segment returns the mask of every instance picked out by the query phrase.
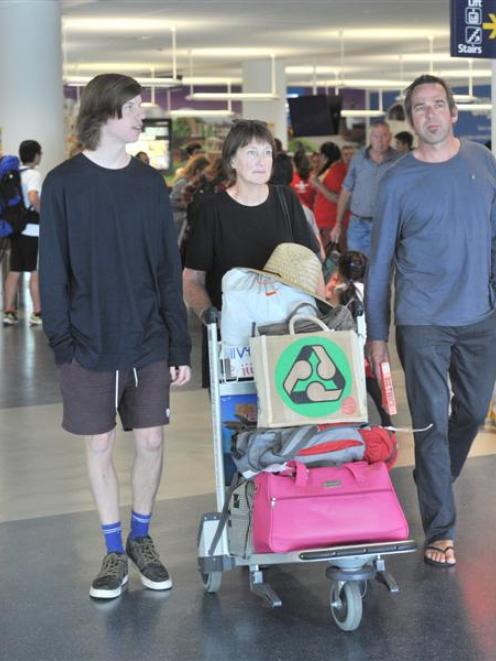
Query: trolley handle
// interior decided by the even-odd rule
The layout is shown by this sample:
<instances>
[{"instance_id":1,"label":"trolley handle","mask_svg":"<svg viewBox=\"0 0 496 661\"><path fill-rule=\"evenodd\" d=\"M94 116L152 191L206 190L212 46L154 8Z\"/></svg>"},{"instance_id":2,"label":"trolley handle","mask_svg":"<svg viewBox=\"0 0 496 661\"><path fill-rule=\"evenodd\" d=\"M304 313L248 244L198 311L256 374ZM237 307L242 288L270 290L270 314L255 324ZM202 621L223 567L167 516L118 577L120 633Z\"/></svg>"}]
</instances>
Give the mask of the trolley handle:
<instances>
[{"instance_id":1,"label":"trolley handle","mask_svg":"<svg viewBox=\"0 0 496 661\"><path fill-rule=\"evenodd\" d=\"M213 306L210 307L206 308L200 313L200 318L203 324L207 326L213 324L220 323L220 311Z\"/></svg>"}]
</instances>

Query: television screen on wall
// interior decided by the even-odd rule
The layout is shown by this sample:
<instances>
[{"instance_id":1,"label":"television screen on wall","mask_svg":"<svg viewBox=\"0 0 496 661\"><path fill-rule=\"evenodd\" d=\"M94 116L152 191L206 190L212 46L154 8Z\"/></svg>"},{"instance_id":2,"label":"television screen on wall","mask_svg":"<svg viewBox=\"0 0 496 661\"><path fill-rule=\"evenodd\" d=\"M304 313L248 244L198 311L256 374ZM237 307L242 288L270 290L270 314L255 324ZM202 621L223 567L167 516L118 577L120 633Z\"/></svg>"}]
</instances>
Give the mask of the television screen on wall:
<instances>
[{"instance_id":1,"label":"television screen on wall","mask_svg":"<svg viewBox=\"0 0 496 661\"><path fill-rule=\"evenodd\" d=\"M322 95L310 95L293 98L288 99L290 118L294 136L298 137L334 135L339 133L339 126L342 101L340 95Z\"/></svg>"}]
</instances>

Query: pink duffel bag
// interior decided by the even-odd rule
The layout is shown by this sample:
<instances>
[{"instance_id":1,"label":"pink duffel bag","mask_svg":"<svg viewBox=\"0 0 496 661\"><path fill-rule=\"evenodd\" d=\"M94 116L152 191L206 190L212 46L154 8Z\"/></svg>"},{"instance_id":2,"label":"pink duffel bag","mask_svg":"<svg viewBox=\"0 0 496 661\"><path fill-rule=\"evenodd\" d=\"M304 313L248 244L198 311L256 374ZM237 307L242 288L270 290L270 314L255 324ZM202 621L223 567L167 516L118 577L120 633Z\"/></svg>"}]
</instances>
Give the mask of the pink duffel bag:
<instances>
[{"instance_id":1,"label":"pink duffel bag","mask_svg":"<svg viewBox=\"0 0 496 661\"><path fill-rule=\"evenodd\" d=\"M300 462L290 462L289 469L281 473L261 472L254 478L255 490L252 513L253 519L253 544L255 552L263 553L270 552L278 553L350 543L399 541L407 539L409 532L408 525L389 476L385 463L352 462L336 467L308 468Z\"/></svg>"}]
</instances>

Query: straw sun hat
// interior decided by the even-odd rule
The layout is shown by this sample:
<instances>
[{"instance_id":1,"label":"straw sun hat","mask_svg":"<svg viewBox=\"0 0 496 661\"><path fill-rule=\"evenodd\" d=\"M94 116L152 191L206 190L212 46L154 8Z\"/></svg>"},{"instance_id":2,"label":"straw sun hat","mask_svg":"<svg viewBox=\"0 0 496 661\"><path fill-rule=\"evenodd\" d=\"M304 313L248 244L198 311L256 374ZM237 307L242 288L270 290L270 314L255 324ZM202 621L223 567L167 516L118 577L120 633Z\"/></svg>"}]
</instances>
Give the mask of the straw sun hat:
<instances>
[{"instance_id":1,"label":"straw sun hat","mask_svg":"<svg viewBox=\"0 0 496 661\"><path fill-rule=\"evenodd\" d=\"M262 270L247 268L246 270L264 275L268 275L280 282L310 295L329 306L329 302L325 298L325 285L320 261L314 252L307 247L294 243L281 243L274 250Z\"/></svg>"}]
</instances>

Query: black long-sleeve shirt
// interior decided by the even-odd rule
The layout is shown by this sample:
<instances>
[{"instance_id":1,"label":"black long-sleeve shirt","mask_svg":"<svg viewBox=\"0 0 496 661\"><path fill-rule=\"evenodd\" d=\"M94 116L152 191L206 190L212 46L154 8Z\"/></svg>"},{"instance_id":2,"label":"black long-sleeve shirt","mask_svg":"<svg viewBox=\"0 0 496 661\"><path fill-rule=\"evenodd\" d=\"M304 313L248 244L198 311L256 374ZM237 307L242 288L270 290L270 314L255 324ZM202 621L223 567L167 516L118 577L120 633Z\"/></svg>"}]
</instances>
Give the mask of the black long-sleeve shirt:
<instances>
[{"instance_id":1,"label":"black long-sleeve shirt","mask_svg":"<svg viewBox=\"0 0 496 661\"><path fill-rule=\"evenodd\" d=\"M74 357L83 367L100 371L140 367L168 357L169 365L189 365L191 345L182 295L181 270L176 237L166 187L160 174L133 157L125 168L114 170L98 166L81 153L52 170L45 180L41 202L40 237L40 289L44 328L58 363L70 362Z\"/></svg>"}]
</instances>

